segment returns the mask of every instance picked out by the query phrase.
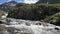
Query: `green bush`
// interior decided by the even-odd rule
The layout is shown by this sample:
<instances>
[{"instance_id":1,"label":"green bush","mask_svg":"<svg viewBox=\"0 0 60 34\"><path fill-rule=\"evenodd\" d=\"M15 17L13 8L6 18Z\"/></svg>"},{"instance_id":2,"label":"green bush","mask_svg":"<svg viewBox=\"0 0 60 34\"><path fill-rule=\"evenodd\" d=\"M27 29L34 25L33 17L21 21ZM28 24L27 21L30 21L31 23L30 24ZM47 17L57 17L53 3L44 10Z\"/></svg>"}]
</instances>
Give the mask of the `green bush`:
<instances>
[{"instance_id":1,"label":"green bush","mask_svg":"<svg viewBox=\"0 0 60 34\"><path fill-rule=\"evenodd\" d=\"M50 21L49 22L56 25L60 25L60 12L59 12L55 14L50 17Z\"/></svg>"}]
</instances>

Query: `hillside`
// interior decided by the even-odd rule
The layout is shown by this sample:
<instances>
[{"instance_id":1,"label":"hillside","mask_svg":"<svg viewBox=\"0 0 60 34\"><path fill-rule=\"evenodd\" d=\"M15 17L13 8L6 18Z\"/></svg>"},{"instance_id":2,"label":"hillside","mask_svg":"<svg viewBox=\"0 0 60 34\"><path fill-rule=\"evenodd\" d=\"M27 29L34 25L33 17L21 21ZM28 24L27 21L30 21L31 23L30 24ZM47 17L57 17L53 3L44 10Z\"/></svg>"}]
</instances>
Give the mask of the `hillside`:
<instances>
[{"instance_id":1,"label":"hillside","mask_svg":"<svg viewBox=\"0 0 60 34\"><path fill-rule=\"evenodd\" d=\"M45 18L49 16L54 14L55 13L59 12L60 10L58 8L54 7L51 8L51 6L47 6L49 7L42 5L34 5L24 4L20 5L20 4L16 6L10 11L8 16L6 17L18 18L16 19L21 19L34 20L40 20ZM13 15L14 15L14 16L13 17Z\"/></svg>"},{"instance_id":2,"label":"hillside","mask_svg":"<svg viewBox=\"0 0 60 34\"><path fill-rule=\"evenodd\" d=\"M27 20L40 21L44 21L45 17L46 18L50 19L48 17L52 16L53 15L54 17L54 13L55 14L59 12L60 12L60 9L56 7L50 6L48 6L37 4L32 5L34 4L18 4L10 10L7 17L9 18L22 19ZM47 20L46 22L48 22Z\"/></svg>"},{"instance_id":3,"label":"hillside","mask_svg":"<svg viewBox=\"0 0 60 34\"><path fill-rule=\"evenodd\" d=\"M37 4L42 3L47 3L48 1L49 4L53 4L60 3L60 0L39 0L37 3Z\"/></svg>"},{"instance_id":4,"label":"hillside","mask_svg":"<svg viewBox=\"0 0 60 34\"><path fill-rule=\"evenodd\" d=\"M9 1L11 2L7 2L0 5L0 10L5 10L3 11L9 10L14 6L16 6L17 2L13 1Z\"/></svg>"}]
</instances>

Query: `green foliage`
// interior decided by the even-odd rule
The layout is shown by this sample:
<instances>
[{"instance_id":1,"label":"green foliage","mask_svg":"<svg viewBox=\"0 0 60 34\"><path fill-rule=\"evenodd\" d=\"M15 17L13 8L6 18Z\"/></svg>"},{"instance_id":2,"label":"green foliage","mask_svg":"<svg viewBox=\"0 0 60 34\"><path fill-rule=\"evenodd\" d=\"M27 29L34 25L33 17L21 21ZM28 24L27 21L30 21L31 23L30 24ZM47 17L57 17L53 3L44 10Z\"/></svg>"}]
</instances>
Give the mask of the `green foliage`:
<instances>
[{"instance_id":1,"label":"green foliage","mask_svg":"<svg viewBox=\"0 0 60 34\"><path fill-rule=\"evenodd\" d=\"M0 20L2 16L4 13L7 13L7 11L4 11L0 10Z\"/></svg>"},{"instance_id":2,"label":"green foliage","mask_svg":"<svg viewBox=\"0 0 60 34\"><path fill-rule=\"evenodd\" d=\"M33 7L32 6L31 4L25 4L21 7L27 7L25 8L29 7Z\"/></svg>"},{"instance_id":3,"label":"green foliage","mask_svg":"<svg viewBox=\"0 0 60 34\"><path fill-rule=\"evenodd\" d=\"M60 24L59 21L60 23L60 12L59 12L55 14L51 16L50 15L50 19L49 23L55 24L58 25Z\"/></svg>"}]
</instances>

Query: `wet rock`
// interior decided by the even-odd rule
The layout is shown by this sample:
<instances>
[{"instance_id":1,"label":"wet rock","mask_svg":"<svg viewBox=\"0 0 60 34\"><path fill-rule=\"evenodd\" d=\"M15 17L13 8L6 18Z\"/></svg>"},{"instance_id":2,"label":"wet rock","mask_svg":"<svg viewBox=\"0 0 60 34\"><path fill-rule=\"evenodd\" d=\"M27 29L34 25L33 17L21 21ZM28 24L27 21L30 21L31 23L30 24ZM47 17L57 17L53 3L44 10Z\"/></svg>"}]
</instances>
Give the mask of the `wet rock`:
<instances>
[{"instance_id":1,"label":"wet rock","mask_svg":"<svg viewBox=\"0 0 60 34\"><path fill-rule=\"evenodd\" d=\"M0 21L0 24L3 24L5 22Z\"/></svg>"},{"instance_id":2,"label":"wet rock","mask_svg":"<svg viewBox=\"0 0 60 34\"><path fill-rule=\"evenodd\" d=\"M36 23L36 25L41 25L41 23Z\"/></svg>"},{"instance_id":3,"label":"wet rock","mask_svg":"<svg viewBox=\"0 0 60 34\"><path fill-rule=\"evenodd\" d=\"M9 32L7 31L2 30L4 31L0 31L0 34L9 34Z\"/></svg>"},{"instance_id":4,"label":"wet rock","mask_svg":"<svg viewBox=\"0 0 60 34\"><path fill-rule=\"evenodd\" d=\"M55 30L60 30L59 28L55 27Z\"/></svg>"}]
</instances>

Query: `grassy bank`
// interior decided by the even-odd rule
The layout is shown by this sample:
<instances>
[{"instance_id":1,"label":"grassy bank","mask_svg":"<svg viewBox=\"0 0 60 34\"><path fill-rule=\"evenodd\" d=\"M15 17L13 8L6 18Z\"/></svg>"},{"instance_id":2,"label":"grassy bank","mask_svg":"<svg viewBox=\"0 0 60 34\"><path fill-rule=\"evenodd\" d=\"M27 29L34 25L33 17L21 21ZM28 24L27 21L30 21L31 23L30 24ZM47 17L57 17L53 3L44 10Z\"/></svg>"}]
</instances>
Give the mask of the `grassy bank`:
<instances>
[{"instance_id":1,"label":"grassy bank","mask_svg":"<svg viewBox=\"0 0 60 34\"><path fill-rule=\"evenodd\" d=\"M48 6L55 6L60 7L60 3L56 4L48 4Z\"/></svg>"}]
</instances>

